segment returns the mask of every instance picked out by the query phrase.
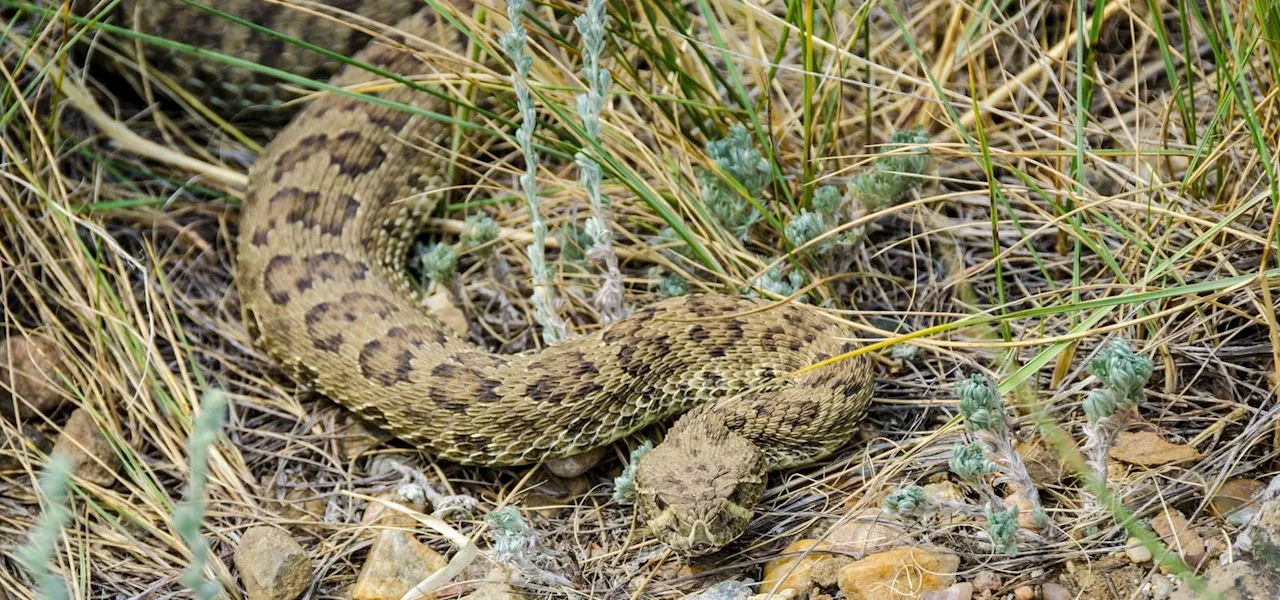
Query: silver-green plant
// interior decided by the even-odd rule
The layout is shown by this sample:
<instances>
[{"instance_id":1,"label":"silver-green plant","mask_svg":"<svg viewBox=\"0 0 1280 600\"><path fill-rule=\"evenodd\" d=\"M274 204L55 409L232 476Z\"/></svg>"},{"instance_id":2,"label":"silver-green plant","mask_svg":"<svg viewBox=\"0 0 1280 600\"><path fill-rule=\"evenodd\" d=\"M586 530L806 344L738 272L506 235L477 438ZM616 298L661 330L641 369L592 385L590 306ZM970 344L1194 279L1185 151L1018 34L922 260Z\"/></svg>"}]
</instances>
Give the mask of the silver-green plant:
<instances>
[{"instance_id":1,"label":"silver-green plant","mask_svg":"<svg viewBox=\"0 0 1280 600\"><path fill-rule=\"evenodd\" d=\"M875 160L873 169L850 178L849 189L853 196L859 200L864 210L878 210L900 203L910 190L921 185L924 181L923 175L928 169L932 161L930 150L921 146L929 141L928 134L921 130L895 132Z\"/></svg>"},{"instance_id":2,"label":"silver-green plant","mask_svg":"<svg viewBox=\"0 0 1280 600\"><path fill-rule=\"evenodd\" d=\"M753 288L758 288L776 296L789 297L796 293L804 287L804 278L800 273L794 270L787 272L785 276L779 266L773 266L753 279L750 283ZM803 302L806 295L801 295L796 299ZM753 296L757 294L753 289L749 294Z\"/></svg>"},{"instance_id":3,"label":"silver-green plant","mask_svg":"<svg viewBox=\"0 0 1280 600\"><path fill-rule=\"evenodd\" d=\"M1030 504L1032 513L1036 520L1047 525L1048 519L1039 498L1038 491L1013 443L1011 426L1007 409L994 382L984 376L976 374L956 385L954 391L959 400L959 408L967 430L973 433L989 464L996 469L989 472L998 474L997 483L1007 483ZM956 474L967 479L978 479L977 471L987 468L971 457L966 462L953 464L965 470Z\"/></svg>"},{"instance_id":4,"label":"silver-green plant","mask_svg":"<svg viewBox=\"0 0 1280 600\"><path fill-rule=\"evenodd\" d=\"M635 471L641 458L654 448L654 444L647 440L633 450L630 456L630 461L619 476L615 480L614 500L624 505L629 505L634 502L635 490Z\"/></svg>"},{"instance_id":5,"label":"silver-green plant","mask_svg":"<svg viewBox=\"0 0 1280 600\"><path fill-rule=\"evenodd\" d=\"M498 561L515 569L521 574L532 579L554 585L573 585L566 578L542 566L555 558L552 553L540 544L537 533L527 525L517 508L508 506L487 514L484 519L489 528L489 535L494 556Z\"/></svg>"},{"instance_id":6,"label":"silver-green plant","mask_svg":"<svg viewBox=\"0 0 1280 600\"><path fill-rule=\"evenodd\" d=\"M770 165L756 148L746 127L736 124L731 127L728 138L708 142L706 149L708 156L726 175L739 183L749 197L757 202L762 198L771 173ZM703 203L715 218L730 232L740 239L744 239L751 226L762 218L761 214L749 200L714 173L708 172L703 175L701 185Z\"/></svg>"},{"instance_id":7,"label":"silver-green plant","mask_svg":"<svg viewBox=\"0 0 1280 600\"><path fill-rule=\"evenodd\" d=\"M37 597L46 600L64 600L69 597L66 584L54 574L50 566L53 562L62 529L72 515L68 505L68 490L71 478L71 466L68 458L60 454L53 454L39 477L38 488L44 501L42 514L28 535L26 542L18 549L16 556L19 562L28 572L36 584Z\"/></svg>"},{"instance_id":8,"label":"silver-green plant","mask_svg":"<svg viewBox=\"0 0 1280 600\"><path fill-rule=\"evenodd\" d=\"M212 600L222 588L214 581L205 581L204 573L208 566L208 545L201 535L205 511L204 493L207 485L209 454L223 425L227 402L225 394L219 390L210 390L203 395L199 411L195 417L191 436L188 441L189 473L188 487L184 501L177 506L173 519L175 528L191 554L191 563L180 579L199 600Z\"/></svg>"},{"instance_id":9,"label":"silver-green plant","mask_svg":"<svg viewBox=\"0 0 1280 600\"><path fill-rule=\"evenodd\" d=\"M522 22L522 13L527 0L509 0L506 11L511 26L501 39L503 51L514 66L512 81L520 117L520 125L516 132L516 138L525 160L526 169L519 179L529 213L534 240L527 250L532 275L534 316L543 329L543 340L551 344L568 336L567 326L555 310L555 297L551 284L553 270L546 262L545 251L547 228L541 214L537 175L539 156L534 143L534 130L536 126L536 116L532 92L527 84L532 64L532 57L526 54L528 32Z\"/></svg>"},{"instance_id":10,"label":"silver-green plant","mask_svg":"<svg viewBox=\"0 0 1280 600\"><path fill-rule=\"evenodd\" d=\"M1085 441L1082 448L1088 465L1096 480L1105 484L1109 451L1118 436L1137 417L1137 408L1143 396L1143 389L1150 378L1153 370L1153 363L1149 358L1136 353L1126 341L1118 339L1099 350L1096 356L1090 363L1089 372L1102 382L1104 387L1090 392L1086 397L1082 406L1087 418L1084 429ZM1086 511L1091 511L1099 508L1098 499L1086 490Z\"/></svg>"},{"instance_id":11,"label":"silver-green plant","mask_svg":"<svg viewBox=\"0 0 1280 600\"><path fill-rule=\"evenodd\" d=\"M575 157L580 170L580 182L587 192L592 215L584 227L592 242L586 256L596 264L604 264L604 271L598 279L599 287L592 301L606 323L624 317L622 279L612 241L610 206L602 191L602 170L600 164L585 151L579 151ZM577 97L577 107L589 142L598 146L600 141L600 119L605 97L612 82L609 71L599 65L604 50L605 34L605 0L588 0L584 14L574 19L583 41L583 75L588 89Z\"/></svg>"},{"instance_id":12,"label":"silver-green plant","mask_svg":"<svg viewBox=\"0 0 1280 600\"><path fill-rule=\"evenodd\" d=\"M471 250L481 247L497 239L500 233L500 227L493 218L485 214L478 213L466 217L460 237L460 241L466 249Z\"/></svg>"},{"instance_id":13,"label":"silver-green plant","mask_svg":"<svg viewBox=\"0 0 1280 600\"><path fill-rule=\"evenodd\" d=\"M987 522L987 531L994 547L997 552L1009 555L1017 554L1017 545L1015 541L1015 536L1020 528L1018 517L1019 510L1016 506L1012 506L1003 511L994 510L989 505L985 510L985 515Z\"/></svg>"}]
</instances>

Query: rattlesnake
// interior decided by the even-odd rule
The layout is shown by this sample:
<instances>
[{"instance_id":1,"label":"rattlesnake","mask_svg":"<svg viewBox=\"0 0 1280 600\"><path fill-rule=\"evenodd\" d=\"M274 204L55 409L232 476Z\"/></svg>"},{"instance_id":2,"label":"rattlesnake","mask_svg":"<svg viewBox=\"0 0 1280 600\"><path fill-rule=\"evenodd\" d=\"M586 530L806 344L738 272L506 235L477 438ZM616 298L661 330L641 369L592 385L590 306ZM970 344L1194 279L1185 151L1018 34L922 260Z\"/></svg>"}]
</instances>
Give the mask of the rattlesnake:
<instances>
[{"instance_id":1,"label":"rattlesnake","mask_svg":"<svg viewBox=\"0 0 1280 600\"><path fill-rule=\"evenodd\" d=\"M493 466L518 465L567 456L610 443L651 424L684 413L657 447L640 460L635 479L640 513L653 533L678 551L698 555L718 548L744 532L770 470L812 462L833 452L850 438L868 403L873 381L869 361L859 356L787 378L788 373L852 349L852 331L810 308L717 294L688 295L653 303L612 324L537 351L513 355L496 354L460 339L424 310L404 267L407 252L447 188L448 162L421 148L447 142L454 129L443 121L337 94L327 94L312 102L276 135L251 169L241 225L236 279L247 322L261 344L291 375L404 440L454 462ZM145 30L236 53L279 66L322 67L274 39L168 1L140 0L125 7ZM413 14L356 54L354 60L402 75L449 73L448 54L464 55L465 36L430 9ZM354 44L345 27L311 16L259 0L223 0L217 8L319 43ZM209 62L176 69L215 96L256 86L248 74L209 75ZM416 4L399 0L334 0L329 3L375 19L399 18ZM379 98L449 115L450 104L432 95L393 83L377 92ZM380 79L368 71L348 66L332 80L341 87ZM471 10L458 1L452 10Z\"/></svg>"}]
</instances>

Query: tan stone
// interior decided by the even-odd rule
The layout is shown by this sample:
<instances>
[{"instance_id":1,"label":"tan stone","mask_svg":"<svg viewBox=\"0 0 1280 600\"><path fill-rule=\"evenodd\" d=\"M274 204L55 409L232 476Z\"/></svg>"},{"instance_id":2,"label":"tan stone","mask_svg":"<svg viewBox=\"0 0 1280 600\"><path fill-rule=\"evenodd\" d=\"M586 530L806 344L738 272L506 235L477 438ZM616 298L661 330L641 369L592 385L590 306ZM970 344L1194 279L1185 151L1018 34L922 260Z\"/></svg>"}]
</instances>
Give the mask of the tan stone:
<instances>
[{"instance_id":1,"label":"tan stone","mask_svg":"<svg viewBox=\"0 0 1280 600\"><path fill-rule=\"evenodd\" d=\"M248 600L293 600L305 591L310 581L312 564L307 552L285 531L266 525L252 526L245 531L234 553L233 559Z\"/></svg>"},{"instance_id":2,"label":"tan stone","mask_svg":"<svg viewBox=\"0 0 1280 600\"><path fill-rule=\"evenodd\" d=\"M415 539L410 531L388 529L380 532L371 547L351 592L351 600L399 600L410 590L433 573L447 565L448 561L435 551ZM430 600L435 595L427 595L425 600Z\"/></svg>"},{"instance_id":3,"label":"tan stone","mask_svg":"<svg viewBox=\"0 0 1280 600\"><path fill-rule=\"evenodd\" d=\"M942 590L926 592L920 596L920 600L971 600L974 594L975 588L970 582L960 582Z\"/></svg>"},{"instance_id":4,"label":"tan stone","mask_svg":"<svg viewBox=\"0 0 1280 600\"><path fill-rule=\"evenodd\" d=\"M1110 456L1116 460L1137 466L1150 467L1191 461L1200 457L1199 453L1195 448L1188 445L1168 442L1152 431L1141 431L1137 432L1123 432L1119 434L1117 443L1110 449Z\"/></svg>"},{"instance_id":5,"label":"tan stone","mask_svg":"<svg viewBox=\"0 0 1280 600\"><path fill-rule=\"evenodd\" d=\"M1153 529L1170 549L1180 553L1184 560L1194 569L1200 565L1206 555L1206 547L1204 542L1190 526L1187 520L1179 510L1169 508L1152 518L1151 524Z\"/></svg>"},{"instance_id":6,"label":"tan stone","mask_svg":"<svg viewBox=\"0 0 1280 600\"><path fill-rule=\"evenodd\" d=\"M1033 587L1024 585L1025 586L1020 586L1014 589L1013 594L1019 600L1033 600L1035 597L1035 591Z\"/></svg>"},{"instance_id":7,"label":"tan stone","mask_svg":"<svg viewBox=\"0 0 1280 600\"><path fill-rule=\"evenodd\" d=\"M1020 491L1009 494L1005 499L1006 505L1016 506L1019 510L1017 518L1020 527L1026 529L1033 531L1039 531L1042 527L1036 518L1035 505Z\"/></svg>"},{"instance_id":8,"label":"tan stone","mask_svg":"<svg viewBox=\"0 0 1280 600\"><path fill-rule=\"evenodd\" d=\"M1251 479L1236 478L1226 480L1210 498L1210 504L1217 516L1224 519L1233 513L1243 508L1257 507L1257 505L1253 498L1256 493L1266 487L1263 482Z\"/></svg>"},{"instance_id":9,"label":"tan stone","mask_svg":"<svg viewBox=\"0 0 1280 600\"><path fill-rule=\"evenodd\" d=\"M113 484L121 463L116 451L106 439L89 411L79 408L73 412L64 426L52 450L54 454L64 456L70 461L71 471L74 475L102 486L109 486Z\"/></svg>"},{"instance_id":10,"label":"tan stone","mask_svg":"<svg viewBox=\"0 0 1280 600\"><path fill-rule=\"evenodd\" d=\"M894 522L879 509L866 509L834 526L824 539L834 551L856 555L862 555L885 546L904 543L905 530Z\"/></svg>"},{"instance_id":11,"label":"tan stone","mask_svg":"<svg viewBox=\"0 0 1280 600\"><path fill-rule=\"evenodd\" d=\"M394 504L420 514L425 510L425 494L417 484L406 484L392 492L383 493L375 496L376 500L368 503L362 516L361 525L367 527L375 526L380 527L412 528L417 521L414 516L406 514L387 505Z\"/></svg>"},{"instance_id":12,"label":"tan stone","mask_svg":"<svg viewBox=\"0 0 1280 600\"><path fill-rule=\"evenodd\" d=\"M18 419L26 419L38 414L49 414L70 400L70 395L64 392L61 378L66 367L65 358L61 351L51 339L38 335L27 337L16 335L0 341L0 412L7 417L16 414Z\"/></svg>"},{"instance_id":13,"label":"tan stone","mask_svg":"<svg viewBox=\"0 0 1280 600\"><path fill-rule=\"evenodd\" d=\"M1036 440L1016 443L1015 450L1022 459L1027 471L1033 482L1041 486L1060 485L1065 475L1065 469L1060 456Z\"/></svg>"},{"instance_id":14,"label":"tan stone","mask_svg":"<svg viewBox=\"0 0 1280 600\"><path fill-rule=\"evenodd\" d=\"M840 570L839 589L851 600L891 600L916 598L924 592L940 590L954 584L960 557L948 552L934 552L915 547L901 547L871 555L851 563Z\"/></svg>"},{"instance_id":15,"label":"tan stone","mask_svg":"<svg viewBox=\"0 0 1280 600\"><path fill-rule=\"evenodd\" d=\"M559 459L548 460L544 463L549 471L559 477L569 479L578 477L599 463L607 451L607 447L599 447L585 452Z\"/></svg>"},{"instance_id":16,"label":"tan stone","mask_svg":"<svg viewBox=\"0 0 1280 600\"><path fill-rule=\"evenodd\" d=\"M813 585L811 570L814 565L831 557L830 553L826 552L830 546L829 542L808 539L796 541L789 546L778 556L764 563L763 578L759 588L761 592L792 590L799 595L805 595Z\"/></svg>"},{"instance_id":17,"label":"tan stone","mask_svg":"<svg viewBox=\"0 0 1280 600\"><path fill-rule=\"evenodd\" d=\"M468 334L468 324L466 316L454 303L452 294L447 291L441 291L427 297L425 303L430 313L438 318L455 333L464 337Z\"/></svg>"}]
</instances>

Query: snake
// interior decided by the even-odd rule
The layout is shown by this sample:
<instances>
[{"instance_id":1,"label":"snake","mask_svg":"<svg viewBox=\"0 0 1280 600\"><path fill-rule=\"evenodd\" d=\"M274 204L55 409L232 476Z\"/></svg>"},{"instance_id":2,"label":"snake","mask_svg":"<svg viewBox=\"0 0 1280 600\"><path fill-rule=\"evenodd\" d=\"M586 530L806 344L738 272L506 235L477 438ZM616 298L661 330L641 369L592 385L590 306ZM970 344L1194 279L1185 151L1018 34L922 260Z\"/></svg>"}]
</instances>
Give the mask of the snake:
<instances>
[{"instance_id":1,"label":"snake","mask_svg":"<svg viewBox=\"0 0 1280 600\"><path fill-rule=\"evenodd\" d=\"M137 0L120 4L130 24L142 31L307 75L331 73L334 88L370 87L367 97L322 93L298 112L273 137L251 166L239 226L235 278L247 327L258 344L292 377L403 441L451 462L491 467L528 465L571 456L616 442L649 426L674 420L657 446L637 460L634 477L636 510L650 533L677 552L696 557L722 548L746 532L772 471L809 464L831 455L853 437L869 403L875 377L865 354L829 361L858 347L850 327L811 306L719 293L697 293L653 302L608 325L523 353L495 353L456 334L424 308L423 292L406 267L408 255L436 209L458 187L447 153L422 148L447 148L455 125L434 115L451 115L452 104L438 95L385 78L386 73L430 82L432 77L456 76L460 64L448 56L465 56L469 39L454 22L475 7L465 0L425 5L401 0L329 0L326 5L362 19L355 21L260 0L222 0L217 9L297 38L332 47L375 70L340 65L274 37L172 0ZM280 96L262 75L159 47L151 57L187 88L233 113L252 105L273 107ZM372 22L396 23L378 30Z\"/></svg>"}]
</instances>

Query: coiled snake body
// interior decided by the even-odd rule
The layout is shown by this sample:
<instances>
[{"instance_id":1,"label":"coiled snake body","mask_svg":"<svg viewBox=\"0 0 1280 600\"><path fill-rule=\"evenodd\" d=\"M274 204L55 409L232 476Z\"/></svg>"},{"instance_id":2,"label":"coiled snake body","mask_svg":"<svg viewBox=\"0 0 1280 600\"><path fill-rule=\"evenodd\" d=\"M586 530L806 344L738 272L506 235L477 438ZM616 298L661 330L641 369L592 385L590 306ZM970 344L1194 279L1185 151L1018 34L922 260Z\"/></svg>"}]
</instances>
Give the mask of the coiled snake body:
<instances>
[{"instance_id":1,"label":"coiled snake body","mask_svg":"<svg viewBox=\"0 0 1280 600\"><path fill-rule=\"evenodd\" d=\"M647 425L683 413L663 442L640 461L636 478L640 512L656 536L684 553L711 552L743 533L762 491L767 471L811 462L831 453L850 438L868 403L873 378L866 359L846 360L790 378L783 375L852 348L849 331L811 309L790 305L766 308L761 301L722 295L692 295L654 303L607 327L534 352L499 356L458 338L422 308L403 268L407 250L444 194L449 163L420 148L447 141L453 130L446 122L331 93L314 101L277 134L251 170L240 234L237 281L249 325L267 351L295 377L404 440L452 461L478 465L518 465L571 455L612 442ZM355 60L403 75L446 73L442 50L459 51L466 38L429 8L400 21L393 32L360 50ZM224 45L274 63L305 61L257 49L239 26L193 11L176 1L138 0L142 27L213 47ZM254 0L221 1L217 8L301 36L295 10ZM376 93L381 98L448 115L450 104L429 94L393 84ZM414 1L334 0L352 13L384 18L414 9ZM379 77L350 66L337 74L332 83L345 87ZM322 44L335 39L331 33L309 37ZM250 84L232 78L230 87L241 90Z\"/></svg>"}]
</instances>

